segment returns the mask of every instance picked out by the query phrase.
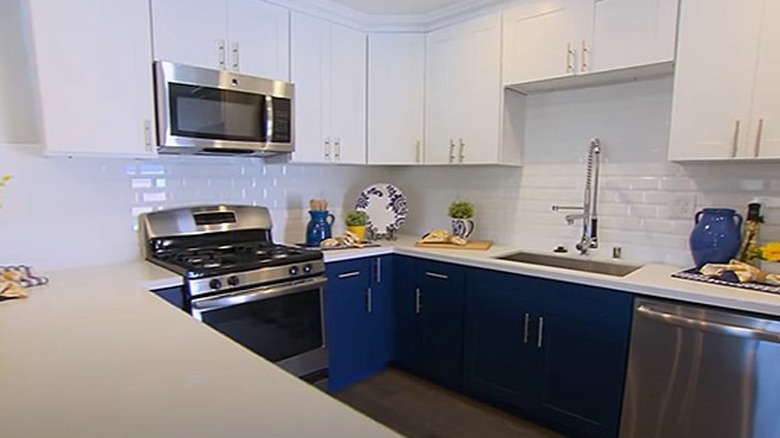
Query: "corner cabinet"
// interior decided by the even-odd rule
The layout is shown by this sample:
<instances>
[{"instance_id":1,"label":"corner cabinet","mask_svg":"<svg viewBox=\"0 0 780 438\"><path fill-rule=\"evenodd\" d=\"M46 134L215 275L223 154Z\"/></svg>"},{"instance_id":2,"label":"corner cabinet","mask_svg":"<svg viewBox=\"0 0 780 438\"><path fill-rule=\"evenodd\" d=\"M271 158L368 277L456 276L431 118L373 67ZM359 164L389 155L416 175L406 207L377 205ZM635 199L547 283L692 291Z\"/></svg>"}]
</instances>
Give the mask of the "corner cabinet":
<instances>
[{"instance_id":1,"label":"corner cabinet","mask_svg":"<svg viewBox=\"0 0 780 438\"><path fill-rule=\"evenodd\" d=\"M392 256L377 257L329 263L325 266L328 282L325 292L325 310L326 338L329 354L329 391L336 391L377 373L384 369L393 357L392 300L393 281Z\"/></svg>"},{"instance_id":2,"label":"corner cabinet","mask_svg":"<svg viewBox=\"0 0 780 438\"><path fill-rule=\"evenodd\" d=\"M426 36L426 80L424 164L500 164L503 160L501 137L502 95L501 76L501 15L497 13L483 16L431 32Z\"/></svg>"},{"instance_id":3,"label":"corner cabinet","mask_svg":"<svg viewBox=\"0 0 780 438\"><path fill-rule=\"evenodd\" d=\"M292 157L293 162L315 163L366 164L366 37L365 33L297 12L292 12L291 25L291 77L296 86L295 142L296 147Z\"/></svg>"},{"instance_id":4,"label":"corner cabinet","mask_svg":"<svg viewBox=\"0 0 780 438\"><path fill-rule=\"evenodd\" d=\"M134 0L111 2L92 0L64 1L50 0L30 0L29 5L42 123L42 140L48 155L121 156L145 158L156 156L156 149L153 144L154 121L150 15L148 0Z\"/></svg>"},{"instance_id":5,"label":"corner cabinet","mask_svg":"<svg viewBox=\"0 0 780 438\"><path fill-rule=\"evenodd\" d=\"M737 0L723 0L716 9L707 0L684 0L681 7L679 42L674 88L669 156L669 160L721 160L767 158L780 159L780 85L775 77L780 64L780 3L770 0L741 1Z\"/></svg>"},{"instance_id":6,"label":"corner cabinet","mask_svg":"<svg viewBox=\"0 0 780 438\"><path fill-rule=\"evenodd\" d=\"M215 69L220 69L285 81L289 81L289 11L282 7L260 0L190 0L185 8L178 0L151 0L154 35L154 55L155 59Z\"/></svg>"},{"instance_id":7,"label":"corner cabinet","mask_svg":"<svg viewBox=\"0 0 780 438\"><path fill-rule=\"evenodd\" d=\"M459 266L433 261L399 256L395 267L396 277L395 306L396 343L396 362L404 368L445 386L458 389L461 385L462 371L461 367L464 293L465 289L465 270Z\"/></svg>"},{"instance_id":8,"label":"corner cabinet","mask_svg":"<svg viewBox=\"0 0 780 438\"><path fill-rule=\"evenodd\" d=\"M592 74L654 66L648 73L671 72L671 64L674 58L678 0L532 0L507 9L503 15L503 81L505 85L517 85L530 84L554 80L571 79L576 76L588 76ZM627 78L636 75L635 71L626 73ZM534 86L528 85L528 90L533 90Z\"/></svg>"},{"instance_id":9,"label":"corner cabinet","mask_svg":"<svg viewBox=\"0 0 780 438\"><path fill-rule=\"evenodd\" d=\"M423 142L425 71L425 35L421 33L406 34L402 33L375 33L368 36L368 164L423 164Z\"/></svg>"},{"instance_id":10,"label":"corner cabinet","mask_svg":"<svg viewBox=\"0 0 780 438\"><path fill-rule=\"evenodd\" d=\"M464 342L464 389L480 398L493 402L577 437L600 438L617 438L627 360L633 298L628 294L591 287L503 273L472 269L467 273Z\"/></svg>"}]
</instances>

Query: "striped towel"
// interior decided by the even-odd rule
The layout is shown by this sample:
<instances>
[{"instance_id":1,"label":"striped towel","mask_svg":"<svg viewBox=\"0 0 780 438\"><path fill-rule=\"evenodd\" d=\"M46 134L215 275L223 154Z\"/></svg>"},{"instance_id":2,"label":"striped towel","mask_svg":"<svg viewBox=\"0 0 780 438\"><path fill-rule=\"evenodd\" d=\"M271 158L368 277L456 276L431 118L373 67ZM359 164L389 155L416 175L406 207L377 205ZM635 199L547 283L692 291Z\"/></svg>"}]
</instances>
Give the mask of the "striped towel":
<instances>
[{"instance_id":1,"label":"striped towel","mask_svg":"<svg viewBox=\"0 0 780 438\"><path fill-rule=\"evenodd\" d=\"M0 275L1 275L7 272L12 272L20 274L21 278L17 282L23 287L27 288L46 284L50 281L48 278L41 276L36 276L32 275L30 266L22 265L16 266L0 266Z\"/></svg>"}]
</instances>

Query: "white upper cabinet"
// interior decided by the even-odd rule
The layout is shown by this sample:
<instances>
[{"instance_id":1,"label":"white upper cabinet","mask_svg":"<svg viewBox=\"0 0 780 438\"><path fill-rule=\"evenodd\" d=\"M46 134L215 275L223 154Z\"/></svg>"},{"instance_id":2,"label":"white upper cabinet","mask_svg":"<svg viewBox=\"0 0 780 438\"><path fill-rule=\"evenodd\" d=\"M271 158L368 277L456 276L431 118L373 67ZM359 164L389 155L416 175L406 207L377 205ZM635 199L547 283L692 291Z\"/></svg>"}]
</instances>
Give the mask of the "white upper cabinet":
<instances>
[{"instance_id":1,"label":"white upper cabinet","mask_svg":"<svg viewBox=\"0 0 780 438\"><path fill-rule=\"evenodd\" d=\"M709 160L764 157L776 157L780 155L778 122L780 94L776 80L776 72L779 67L780 34L777 29L780 23L776 1L723 0L715 7L708 0L684 0L682 4L674 90L669 155L670 160Z\"/></svg>"},{"instance_id":2,"label":"white upper cabinet","mask_svg":"<svg viewBox=\"0 0 780 438\"><path fill-rule=\"evenodd\" d=\"M289 80L289 13L287 9L261 0L189 0L185 8L179 0L151 0L154 35L154 57L158 60L166 60L178 63L216 69L225 69L252 75L282 80Z\"/></svg>"},{"instance_id":3,"label":"white upper cabinet","mask_svg":"<svg viewBox=\"0 0 780 438\"><path fill-rule=\"evenodd\" d=\"M156 156L156 149L153 145L153 101L151 39L149 5L146 0L125 0L117 3L97 0L29 0L30 15L33 36L34 58L41 101L42 139L48 154L97 156L106 155L142 157Z\"/></svg>"},{"instance_id":4,"label":"white upper cabinet","mask_svg":"<svg viewBox=\"0 0 780 438\"><path fill-rule=\"evenodd\" d=\"M369 34L368 46L368 164L418 164L423 162L424 91L425 85L425 34L386 33L386 34Z\"/></svg>"},{"instance_id":5,"label":"white upper cabinet","mask_svg":"<svg viewBox=\"0 0 780 438\"><path fill-rule=\"evenodd\" d=\"M580 66L585 63L584 71L597 72L661 63L669 63L674 60L677 25L677 16L678 0L597 0L593 3L593 26L590 46L585 45L588 52L579 54L582 58Z\"/></svg>"},{"instance_id":6,"label":"white upper cabinet","mask_svg":"<svg viewBox=\"0 0 780 438\"><path fill-rule=\"evenodd\" d=\"M504 26L503 47L504 64L503 79L505 84L533 82L574 74L579 70L579 46L590 29L589 23L582 18L587 14L584 6L588 3L582 0L560 0L546 1L537 0L525 2L505 11L503 15Z\"/></svg>"},{"instance_id":7,"label":"white upper cabinet","mask_svg":"<svg viewBox=\"0 0 780 438\"><path fill-rule=\"evenodd\" d=\"M366 34L317 18L293 12L291 32L291 76L296 88L296 112L295 135L296 149L291 159L296 162L366 164Z\"/></svg>"},{"instance_id":8,"label":"white upper cabinet","mask_svg":"<svg viewBox=\"0 0 780 438\"><path fill-rule=\"evenodd\" d=\"M761 27L762 31L759 46L758 60L755 83L753 94L753 107L748 141L753 141L753 156L764 158L780 158L780 82L777 75L780 70L780 2L766 0Z\"/></svg>"},{"instance_id":9,"label":"white upper cabinet","mask_svg":"<svg viewBox=\"0 0 780 438\"><path fill-rule=\"evenodd\" d=\"M671 65L674 55L677 12L677 0L531 0L504 10L503 79L506 85L533 83L582 76L592 73L612 72L623 69L661 64Z\"/></svg>"},{"instance_id":10,"label":"white upper cabinet","mask_svg":"<svg viewBox=\"0 0 780 438\"><path fill-rule=\"evenodd\" d=\"M426 164L491 164L500 163L502 157L500 140L502 90L500 78L501 52L501 18L499 14L490 14L428 33L426 44L426 87L424 160Z\"/></svg>"}]
</instances>

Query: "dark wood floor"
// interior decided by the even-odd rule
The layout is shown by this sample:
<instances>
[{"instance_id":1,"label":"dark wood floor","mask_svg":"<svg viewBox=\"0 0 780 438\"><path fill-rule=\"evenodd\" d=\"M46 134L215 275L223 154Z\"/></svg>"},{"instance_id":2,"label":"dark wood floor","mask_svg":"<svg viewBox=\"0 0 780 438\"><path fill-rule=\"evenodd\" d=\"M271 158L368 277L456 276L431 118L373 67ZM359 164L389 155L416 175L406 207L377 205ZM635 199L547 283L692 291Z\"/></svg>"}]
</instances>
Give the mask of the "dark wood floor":
<instances>
[{"instance_id":1,"label":"dark wood floor","mask_svg":"<svg viewBox=\"0 0 780 438\"><path fill-rule=\"evenodd\" d=\"M566 438L566 437L501 411L440 387L396 369L390 369L378 375L349 387L335 394L336 398L409 438Z\"/></svg>"}]
</instances>

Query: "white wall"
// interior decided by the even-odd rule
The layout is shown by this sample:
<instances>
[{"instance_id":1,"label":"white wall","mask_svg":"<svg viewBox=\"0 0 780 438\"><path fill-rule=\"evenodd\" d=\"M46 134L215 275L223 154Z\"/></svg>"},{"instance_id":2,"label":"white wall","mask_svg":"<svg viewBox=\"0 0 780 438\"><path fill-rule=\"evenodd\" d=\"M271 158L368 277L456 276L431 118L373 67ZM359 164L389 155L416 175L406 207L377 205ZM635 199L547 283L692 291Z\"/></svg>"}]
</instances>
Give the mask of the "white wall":
<instances>
[{"instance_id":1,"label":"white wall","mask_svg":"<svg viewBox=\"0 0 780 438\"><path fill-rule=\"evenodd\" d=\"M43 158L39 146L0 144L0 174L12 174L13 178L0 199L0 265L27 264L45 270L112 263L135 259L140 256L136 215L149 210L199 204L232 203L268 206L271 210L275 240L294 243L304 241L308 200L315 197L328 199L338 220L334 232L344 232L342 208L353 208L359 192L370 184L387 180L389 175L386 168L345 166L266 165L258 159L208 157L164 157L154 160L90 158Z\"/></svg>"},{"instance_id":2,"label":"white wall","mask_svg":"<svg viewBox=\"0 0 780 438\"><path fill-rule=\"evenodd\" d=\"M598 257L610 257L612 246L622 246L624 259L645 262L664 262L681 265L691 265L687 242L694 223L692 217L678 215L669 205L676 200L692 201L695 209L720 206L734 208L743 213L754 196L764 198L766 224L762 229L761 240L780 239L780 174L776 163L675 164L666 162L672 90L672 78L663 77L626 84L544 93L528 96L524 164L522 168L475 167L402 169L396 177L410 196L410 220L406 229L421 233L430 228L447 226L446 207L452 199L460 197L475 201L478 221L477 237L520 245L529 249L548 251L561 244L573 249L581 231L581 222L568 226L563 219L565 212L551 212L552 204L582 205L588 142L590 138L599 137L603 146L599 208L601 249L592 252Z\"/></svg>"}]
</instances>

